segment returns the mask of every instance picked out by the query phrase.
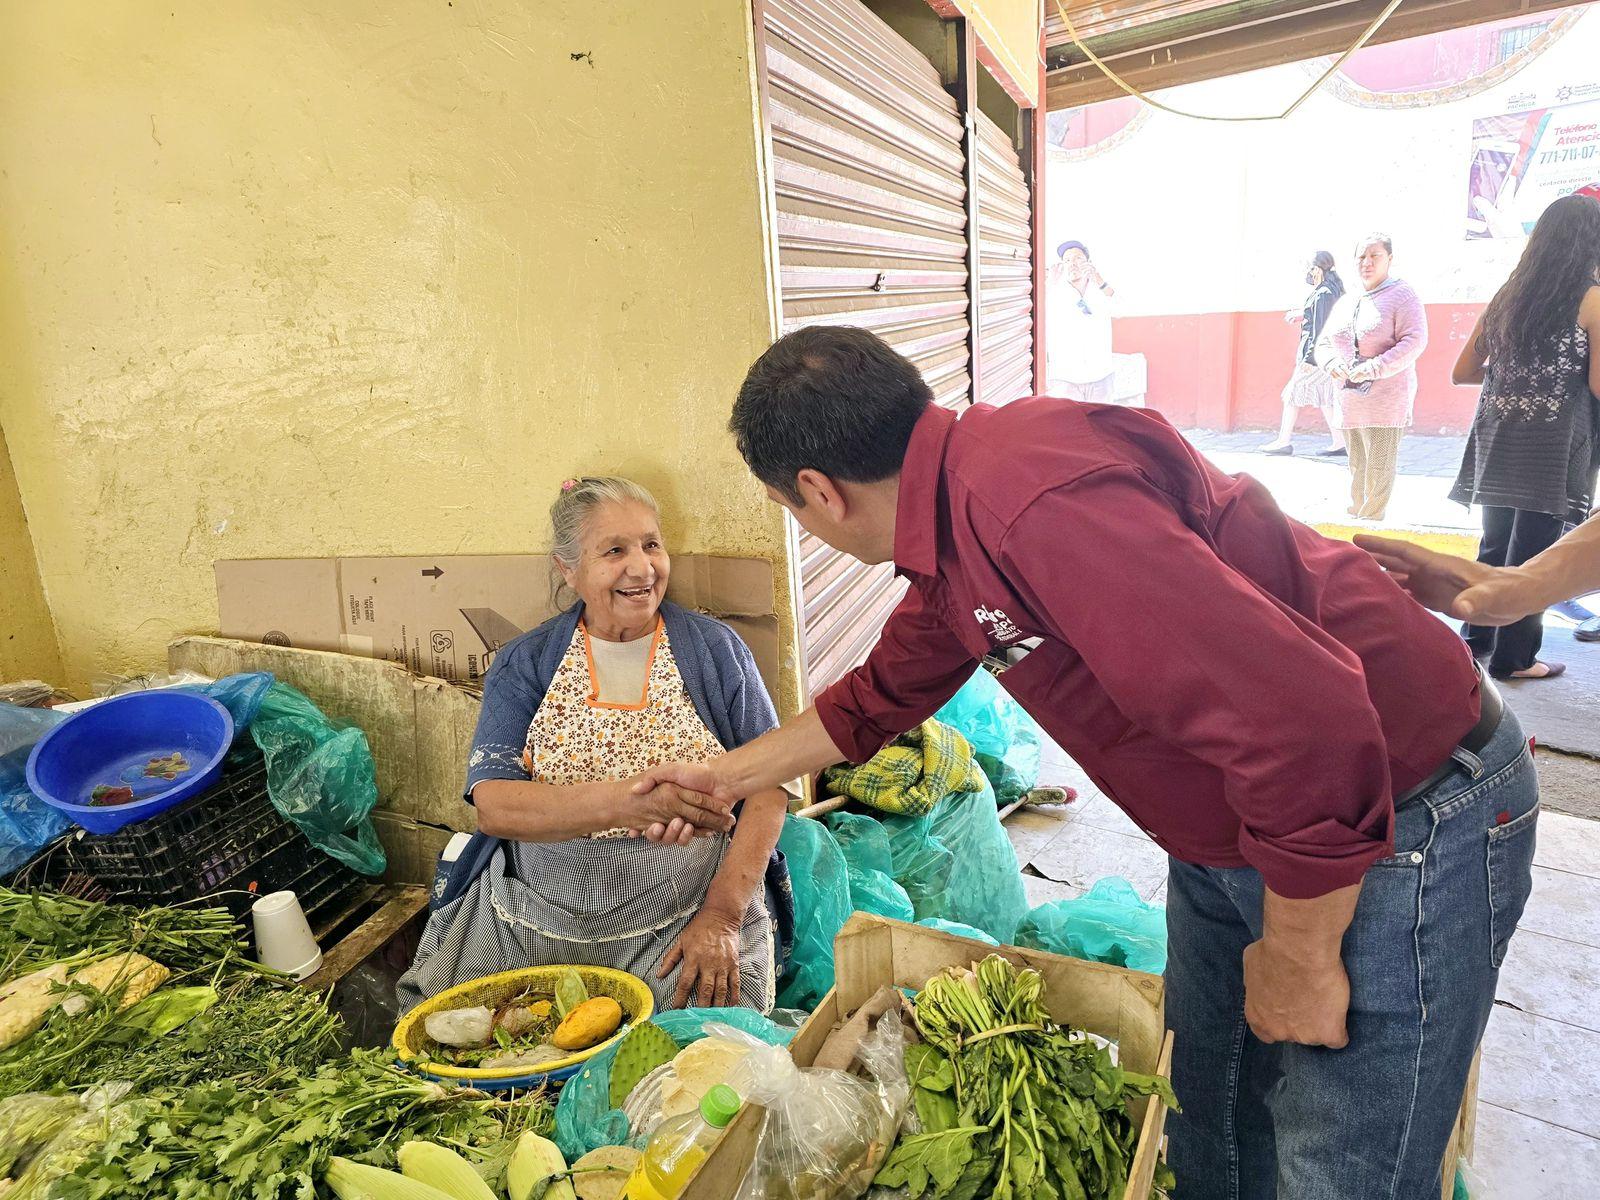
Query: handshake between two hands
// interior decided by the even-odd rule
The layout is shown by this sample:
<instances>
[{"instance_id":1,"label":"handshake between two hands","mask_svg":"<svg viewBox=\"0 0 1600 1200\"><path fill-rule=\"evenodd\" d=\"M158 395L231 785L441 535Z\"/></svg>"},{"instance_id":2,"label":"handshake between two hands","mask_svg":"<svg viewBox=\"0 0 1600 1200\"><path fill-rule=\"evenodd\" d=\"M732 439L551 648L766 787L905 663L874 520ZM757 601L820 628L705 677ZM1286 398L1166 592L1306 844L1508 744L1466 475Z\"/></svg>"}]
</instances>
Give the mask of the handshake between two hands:
<instances>
[{"instance_id":1,"label":"handshake between two hands","mask_svg":"<svg viewBox=\"0 0 1600 1200\"><path fill-rule=\"evenodd\" d=\"M731 809L739 799L720 784L710 764L668 763L648 770L630 781L630 791L636 799L636 811L650 820L633 829L636 835L657 843L687 845L694 837L730 833L736 824Z\"/></svg>"}]
</instances>

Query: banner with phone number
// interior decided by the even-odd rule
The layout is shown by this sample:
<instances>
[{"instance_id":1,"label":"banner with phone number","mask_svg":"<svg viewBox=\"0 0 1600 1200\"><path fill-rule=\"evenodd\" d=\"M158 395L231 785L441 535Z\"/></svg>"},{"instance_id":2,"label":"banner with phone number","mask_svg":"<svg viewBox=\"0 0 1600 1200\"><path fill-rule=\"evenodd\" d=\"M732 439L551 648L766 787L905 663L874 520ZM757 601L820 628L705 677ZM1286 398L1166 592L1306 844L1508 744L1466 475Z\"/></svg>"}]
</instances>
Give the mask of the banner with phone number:
<instances>
[{"instance_id":1,"label":"banner with phone number","mask_svg":"<svg viewBox=\"0 0 1600 1200\"><path fill-rule=\"evenodd\" d=\"M1486 117L1473 121L1466 238L1518 238L1526 236L1549 203L1584 186L1600 182L1600 100Z\"/></svg>"}]
</instances>

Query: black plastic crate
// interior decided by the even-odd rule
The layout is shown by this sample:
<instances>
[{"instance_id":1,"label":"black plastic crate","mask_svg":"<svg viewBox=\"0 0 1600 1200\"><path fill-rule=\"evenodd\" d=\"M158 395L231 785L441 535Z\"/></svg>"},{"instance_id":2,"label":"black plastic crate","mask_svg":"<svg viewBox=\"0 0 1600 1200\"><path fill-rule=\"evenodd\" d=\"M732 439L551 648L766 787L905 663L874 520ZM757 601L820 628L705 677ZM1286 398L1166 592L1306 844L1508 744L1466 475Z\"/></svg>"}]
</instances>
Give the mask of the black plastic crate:
<instances>
[{"instance_id":1,"label":"black plastic crate","mask_svg":"<svg viewBox=\"0 0 1600 1200\"><path fill-rule=\"evenodd\" d=\"M347 898L364 883L363 877L319 849L277 812L268 794L264 759L252 743L235 747L216 786L166 811L107 835L84 835L70 843L73 868L110 890L117 899L140 903L171 903L213 896L242 920L257 896L288 888L294 889L309 919Z\"/></svg>"}]
</instances>

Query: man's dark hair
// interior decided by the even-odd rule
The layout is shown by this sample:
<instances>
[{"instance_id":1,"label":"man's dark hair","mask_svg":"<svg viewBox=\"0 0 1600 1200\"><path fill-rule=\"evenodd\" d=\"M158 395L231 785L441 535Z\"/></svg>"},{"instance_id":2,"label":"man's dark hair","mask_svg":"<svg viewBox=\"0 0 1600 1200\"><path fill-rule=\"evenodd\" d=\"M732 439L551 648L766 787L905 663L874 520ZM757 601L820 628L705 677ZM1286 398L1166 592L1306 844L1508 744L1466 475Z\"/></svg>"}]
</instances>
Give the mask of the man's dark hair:
<instances>
[{"instance_id":1,"label":"man's dark hair","mask_svg":"<svg viewBox=\"0 0 1600 1200\"><path fill-rule=\"evenodd\" d=\"M915 424L934 398L916 367L874 334L856 327L812 326L793 331L778 340L754 362L741 386L729 426L740 452L753 474L798 506L804 503L795 479L801 470L814 469L838 481L875 483L899 474Z\"/></svg>"}]
</instances>

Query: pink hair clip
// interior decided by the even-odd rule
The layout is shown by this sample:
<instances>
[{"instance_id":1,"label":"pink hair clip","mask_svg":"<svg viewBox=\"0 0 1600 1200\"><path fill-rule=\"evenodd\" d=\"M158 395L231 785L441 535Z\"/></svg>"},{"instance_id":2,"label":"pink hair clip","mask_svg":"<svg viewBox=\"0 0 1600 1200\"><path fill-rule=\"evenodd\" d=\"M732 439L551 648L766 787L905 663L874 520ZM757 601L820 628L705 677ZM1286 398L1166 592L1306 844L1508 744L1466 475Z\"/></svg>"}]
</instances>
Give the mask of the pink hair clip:
<instances>
[{"instance_id":1,"label":"pink hair clip","mask_svg":"<svg viewBox=\"0 0 1600 1200\"><path fill-rule=\"evenodd\" d=\"M578 481L575 479L566 479L561 485L562 492L571 492L577 485Z\"/></svg>"}]
</instances>

